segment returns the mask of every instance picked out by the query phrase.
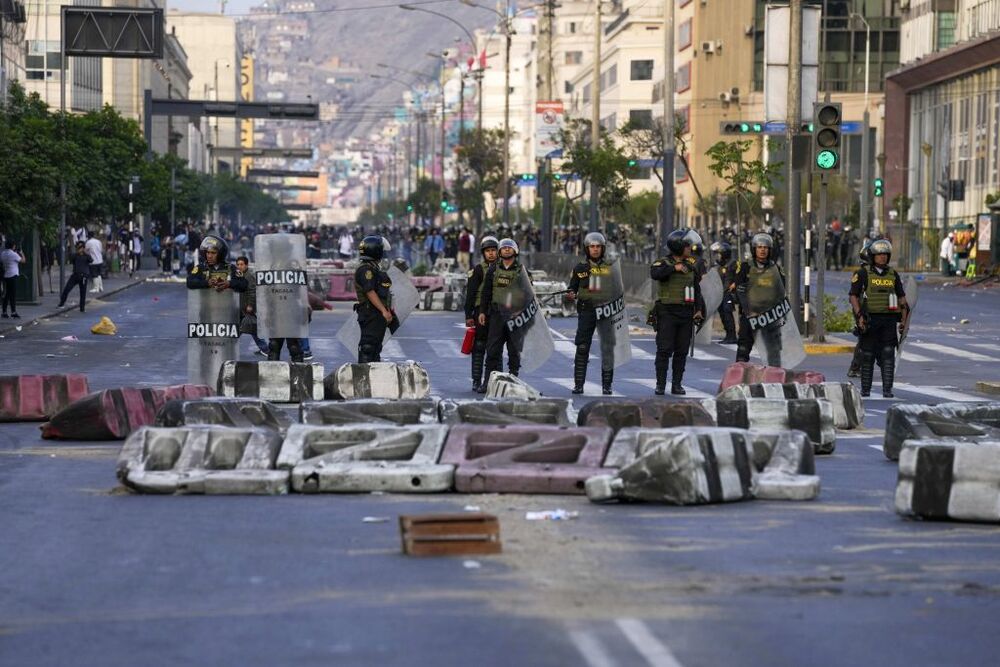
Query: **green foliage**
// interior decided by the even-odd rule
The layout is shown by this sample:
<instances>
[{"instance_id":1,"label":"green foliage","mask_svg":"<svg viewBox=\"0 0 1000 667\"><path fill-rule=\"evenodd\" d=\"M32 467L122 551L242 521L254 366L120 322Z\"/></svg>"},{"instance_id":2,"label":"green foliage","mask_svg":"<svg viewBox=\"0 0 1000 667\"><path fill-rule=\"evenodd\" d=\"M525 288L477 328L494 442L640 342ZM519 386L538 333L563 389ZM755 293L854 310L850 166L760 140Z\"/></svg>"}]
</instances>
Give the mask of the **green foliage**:
<instances>
[{"instance_id":1,"label":"green foliage","mask_svg":"<svg viewBox=\"0 0 1000 667\"><path fill-rule=\"evenodd\" d=\"M419 217L428 219L432 218L441 210L442 192L441 186L436 182L427 178L421 178L417 183L415 188L408 198L406 203L412 206L414 211ZM443 196L447 196L446 192Z\"/></svg>"},{"instance_id":2,"label":"green foliage","mask_svg":"<svg viewBox=\"0 0 1000 667\"><path fill-rule=\"evenodd\" d=\"M624 208L629 198L628 164L629 158L623 149L616 146L612 137L601 128L599 146L592 147L590 122L583 119L572 119L560 133L559 142L562 147L564 161L560 171L575 173L585 182L598 188L599 196L598 206L604 214Z\"/></svg>"},{"instance_id":3,"label":"green foliage","mask_svg":"<svg viewBox=\"0 0 1000 667\"><path fill-rule=\"evenodd\" d=\"M738 141L719 141L706 151L706 155L711 161L708 167L712 174L726 182L727 186L724 192L735 199L742 219L760 212L761 195L773 189L774 182L780 175L781 163L766 164L760 159L746 160L745 156L755 142L750 140Z\"/></svg>"},{"instance_id":4,"label":"green foliage","mask_svg":"<svg viewBox=\"0 0 1000 667\"><path fill-rule=\"evenodd\" d=\"M424 263L420 263L412 268L411 272L413 276L418 277L426 276L428 272L428 266Z\"/></svg>"},{"instance_id":5,"label":"green foliage","mask_svg":"<svg viewBox=\"0 0 1000 667\"><path fill-rule=\"evenodd\" d=\"M913 204L913 200L904 194L900 194L893 198L892 204L893 208L898 212L897 222L902 223L908 221L909 211Z\"/></svg>"},{"instance_id":6,"label":"green foliage","mask_svg":"<svg viewBox=\"0 0 1000 667\"><path fill-rule=\"evenodd\" d=\"M461 145L456 150L458 165L458 172L463 175L469 175L474 178L461 178L453 185L455 202L458 208L465 210L478 209L482 204L482 194L489 191L497 197L501 196L501 186L503 178L503 153L505 137L503 129L476 129L467 131Z\"/></svg>"},{"instance_id":7,"label":"green foliage","mask_svg":"<svg viewBox=\"0 0 1000 667\"><path fill-rule=\"evenodd\" d=\"M853 330L855 323L852 310L845 300L836 298L831 295L827 294L824 297L824 326L827 331L832 333L849 332Z\"/></svg>"},{"instance_id":8,"label":"green foliage","mask_svg":"<svg viewBox=\"0 0 1000 667\"><path fill-rule=\"evenodd\" d=\"M984 203L987 208L995 203L1000 202L1000 191L994 193L988 193L985 197Z\"/></svg>"}]
</instances>

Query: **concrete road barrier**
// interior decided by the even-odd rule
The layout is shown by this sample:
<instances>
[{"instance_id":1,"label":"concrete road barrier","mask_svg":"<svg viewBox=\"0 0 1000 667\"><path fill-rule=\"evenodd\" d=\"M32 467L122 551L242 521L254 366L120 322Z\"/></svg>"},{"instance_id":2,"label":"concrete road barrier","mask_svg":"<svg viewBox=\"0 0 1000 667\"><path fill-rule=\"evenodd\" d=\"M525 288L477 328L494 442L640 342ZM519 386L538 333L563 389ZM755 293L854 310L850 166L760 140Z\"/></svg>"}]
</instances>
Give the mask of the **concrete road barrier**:
<instances>
[{"instance_id":1,"label":"concrete road barrier","mask_svg":"<svg viewBox=\"0 0 1000 667\"><path fill-rule=\"evenodd\" d=\"M825 382L825 377L821 373L814 371L804 371L765 366L748 362L736 362L728 366L725 370L717 393L721 393L730 386L741 384L799 383L808 384Z\"/></svg>"},{"instance_id":2,"label":"concrete road barrier","mask_svg":"<svg viewBox=\"0 0 1000 667\"><path fill-rule=\"evenodd\" d=\"M829 454L834 451L836 443L836 430L834 425L832 404L825 399L795 399L747 398L722 400L714 399L705 399L702 403L708 412L714 414L718 425L746 429L796 429L805 432L812 441L816 454Z\"/></svg>"},{"instance_id":3,"label":"concrete road barrier","mask_svg":"<svg viewBox=\"0 0 1000 667\"><path fill-rule=\"evenodd\" d=\"M423 293L422 299L420 303L423 310L430 311L454 311L463 310L465 303L465 293L452 291L444 292L438 291L432 292L428 291Z\"/></svg>"},{"instance_id":4,"label":"concrete road barrier","mask_svg":"<svg viewBox=\"0 0 1000 667\"><path fill-rule=\"evenodd\" d=\"M790 399L823 398L829 401L833 410L834 426L840 429L853 429L862 426L865 413L859 389L850 383L823 382L810 384L796 383L779 384L775 383L759 384L743 384L730 386L719 394L718 399L766 398Z\"/></svg>"},{"instance_id":5,"label":"concrete road barrier","mask_svg":"<svg viewBox=\"0 0 1000 667\"><path fill-rule=\"evenodd\" d=\"M493 371L488 379L486 397L494 399L514 399L535 400L541 397L541 393L519 378L511 374Z\"/></svg>"},{"instance_id":6,"label":"concrete road barrier","mask_svg":"<svg viewBox=\"0 0 1000 667\"><path fill-rule=\"evenodd\" d=\"M270 495L287 493L289 472L274 469L274 465L281 443L281 436L275 430L236 428L213 426L163 427L145 426L132 433L125 442L117 462L117 475L122 483L139 493L170 494L257 494Z\"/></svg>"},{"instance_id":7,"label":"concrete road barrier","mask_svg":"<svg viewBox=\"0 0 1000 667\"><path fill-rule=\"evenodd\" d=\"M896 511L903 515L929 519L945 519L1000 523L1000 440L994 438L977 442L939 440L909 440L903 445L899 457L899 474L895 497Z\"/></svg>"},{"instance_id":8,"label":"concrete road barrier","mask_svg":"<svg viewBox=\"0 0 1000 667\"><path fill-rule=\"evenodd\" d=\"M810 500L816 498L820 491L820 478L816 475L813 446L806 434L801 431L751 431L755 455L755 464L760 472L755 479L752 491L755 498L765 500ZM760 466L763 450L769 451L766 462Z\"/></svg>"},{"instance_id":9,"label":"concrete road barrier","mask_svg":"<svg viewBox=\"0 0 1000 667\"><path fill-rule=\"evenodd\" d=\"M891 460L898 460L905 440L929 440L942 439L971 441L1000 440L1000 402L959 403L959 402L929 405L896 403L890 406L887 414L883 450L885 456Z\"/></svg>"},{"instance_id":10,"label":"concrete road barrier","mask_svg":"<svg viewBox=\"0 0 1000 667\"><path fill-rule=\"evenodd\" d=\"M304 400L318 400L324 397L323 381L324 369L321 363L299 363L280 361L226 361L221 369L218 381L218 393L226 397L251 397L279 403L298 403Z\"/></svg>"},{"instance_id":11,"label":"concrete road barrier","mask_svg":"<svg viewBox=\"0 0 1000 667\"><path fill-rule=\"evenodd\" d=\"M42 437L48 439L79 440L104 440L123 439L139 427L153 424L160 408L168 401L199 399L213 394L212 388L204 385L177 385L164 387L108 389L93 393L71 404L52 416L51 420L42 425Z\"/></svg>"},{"instance_id":12,"label":"concrete road barrier","mask_svg":"<svg viewBox=\"0 0 1000 667\"><path fill-rule=\"evenodd\" d=\"M715 419L698 401L673 401L665 399L599 399L590 402L580 410L577 423L581 426L607 426L617 433L620 429L631 427L656 428L668 428L684 426L715 426Z\"/></svg>"},{"instance_id":13,"label":"concrete road barrier","mask_svg":"<svg viewBox=\"0 0 1000 667\"><path fill-rule=\"evenodd\" d=\"M248 429L253 428L265 428L274 430L283 435L293 423L287 413L266 401L258 399L213 397L195 400L179 400L169 401L162 406L156 415L154 425L162 427L174 427L198 425L209 425Z\"/></svg>"},{"instance_id":14,"label":"concrete road barrier","mask_svg":"<svg viewBox=\"0 0 1000 667\"><path fill-rule=\"evenodd\" d=\"M348 401L315 401L302 403L300 407L300 421L305 424L320 426L354 424L358 423L407 425L416 424L439 424L438 407L439 399L435 398L419 399L390 400L376 399L356 399Z\"/></svg>"},{"instance_id":15,"label":"concrete road barrier","mask_svg":"<svg viewBox=\"0 0 1000 667\"><path fill-rule=\"evenodd\" d=\"M279 468L291 470L291 486L294 491L304 493L385 491L399 493L425 493L449 491L453 485L455 465L438 463L449 428L439 425L369 425L324 426L294 425L285 438L277 464Z\"/></svg>"},{"instance_id":16,"label":"concrete road barrier","mask_svg":"<svg viewBox=\"0 0 1000 667\"><path fill-rule=\"evenodd\" d=\"M576 415L571 401L567 399L542 398L529 401L514 399L445 399L439 404L440 422L448 424L494 424L539 424L561 426L570 426L576 423Z\"/></svg>"},{"instance_id":17,"label":"concrete road barrier","mask_svg":"<svg viewBox=\"0 0 1000 667\"><path fill-rule=\"evenodd\" d=\"M469 493L514 493L583 494L585 480L598 472L612 436L611 429L604 427L566 427L531 425L496 425L492 426L460 425L451 428L441 462L456 465L455 486L458 491Z\"/></svg>"},{"instance_id":18,"label":"concrete road barrier","mask_svg":"<svg viewBox=\"0 0 1000 667\"><path fill-rule=\"evenodd\" d=\"M411 361L403 363L382 362L357 364L353 363L344 364L324 379L325 399L330 400L369 398L388 399L426 399L430 393L430 381L426 370L418 363Z\"/></svg>"},{"instance_id":19,"label":"concrete road barrier","mask_svg":"<svg viewBox=\"0 0 1000 667\"><path fill-rule=\"evenodd\" d=\"M87 377L81 374L65 374L63 375L34 375L0 376L0 422L41 421L47 419L73 402L87 396L90 392Z\"/></svg>"}]
</instances>

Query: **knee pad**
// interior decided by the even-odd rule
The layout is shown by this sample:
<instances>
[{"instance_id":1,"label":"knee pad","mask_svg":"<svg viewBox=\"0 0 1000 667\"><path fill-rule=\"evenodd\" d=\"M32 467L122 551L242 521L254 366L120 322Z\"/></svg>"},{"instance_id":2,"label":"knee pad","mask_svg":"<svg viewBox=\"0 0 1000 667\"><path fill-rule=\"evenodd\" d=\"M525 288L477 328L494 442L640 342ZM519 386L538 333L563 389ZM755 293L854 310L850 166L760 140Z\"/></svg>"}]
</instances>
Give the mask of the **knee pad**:
<instances>
[{"instance_id":1,"label":"knee pad","mask_svg":"<svg viewBox=\"0 0 1000 667\"><path fill-rule=\"evenodd\" d=\"M576 354L584 357L589 359L590 344L576 344Z\"/></svg>"}]
</instances>

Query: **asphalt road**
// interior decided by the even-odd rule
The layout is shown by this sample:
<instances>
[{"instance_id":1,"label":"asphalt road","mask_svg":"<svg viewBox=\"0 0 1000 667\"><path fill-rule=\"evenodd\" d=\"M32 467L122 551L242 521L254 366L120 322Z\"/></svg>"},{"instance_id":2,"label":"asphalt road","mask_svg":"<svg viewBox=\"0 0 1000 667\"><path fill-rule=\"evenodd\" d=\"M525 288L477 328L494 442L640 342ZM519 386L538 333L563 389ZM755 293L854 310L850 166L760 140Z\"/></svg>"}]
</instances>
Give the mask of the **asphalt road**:
<instances>
[{"instance_id":1,"label":"asphalt road","mask_svg":"<svg viewBox=\"0 0 1000 667\"><path fill-rule=\"evenodd\" d=\"M996 618L1000 618L1000 527L907 521L891 511L896 469L879 451L887 400L872 398L865 430L839 434L836 453L816 462L824 485L820 499L807 503L752 502L681 509L646 505L595 506L580 498L543 496L405 496L161 497L130 495L117 488L113 465L120 443L53 443L40 440L36 424L4 424L0 433L0 665L286 665L720 665L884 665L997 664ZM0 343L0 373L86 372L93 388L185 381L185 292L179 285L145 284L88 306L87 314L70 313L9 334ZM997 378L1000 350L1000 291L923 285L909 350L898 375L897 401L982 400L974 381ZM473 504L500 515L505 554L464 563L462 559L412 559L399 555L397 514L458 510ZM385 358L419 360L428 367L436 395L469 397L468 358L457 354L463 330L456 313L416 313L404 326ZM558 349L544 367L524 378L548 396L569 396L575 319L551 320ZM735 349L714 344L690 362L685 382L692 396L711 395ZM651 395L653 340L639 336L634 342L634 360L617 374L615 390L626 397ZM348 358L332 336L350 309L340 305L313 320L312 350L329 369ZM811 356L806 365L840 381L848 363L847 355ZM574 522L528 522L524 511L561 507L581 512ZM103 314L120 327L116 338L92 336L88 329ZM831 290L846 291L847 275L829 277ZM598 393L599 364L594 362L588 394ZM363 517L388 517L386 523L362 523Z\"/></svg>"}]
</instances>

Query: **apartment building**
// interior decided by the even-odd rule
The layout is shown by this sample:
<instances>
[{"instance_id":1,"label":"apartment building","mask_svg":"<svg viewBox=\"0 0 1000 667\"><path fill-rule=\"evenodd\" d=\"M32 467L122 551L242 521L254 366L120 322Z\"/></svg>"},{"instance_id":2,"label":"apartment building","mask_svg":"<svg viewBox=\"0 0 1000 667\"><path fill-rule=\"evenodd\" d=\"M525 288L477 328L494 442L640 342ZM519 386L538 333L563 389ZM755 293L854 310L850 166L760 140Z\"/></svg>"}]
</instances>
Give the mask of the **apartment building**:
<instances>
[{"instance_id":1,"label":"apartment building","mask_svg":"<svg viewBox=\"0 0 1000 667\"><path fill-rule=\"evenodd\" d=\"M19 0L0 0L0 103L5 99L10 82L15 81L23 81L25 74L24 70L25 60L25 42L24 37L27 20L25 4Z\"/></svg>"}]
</instances>

